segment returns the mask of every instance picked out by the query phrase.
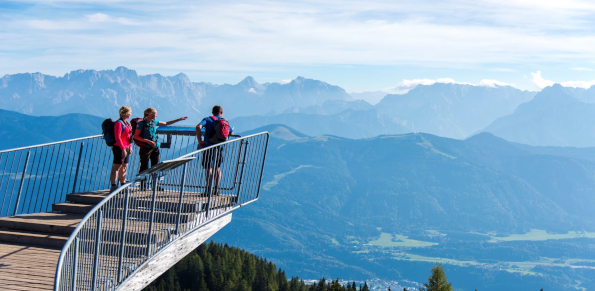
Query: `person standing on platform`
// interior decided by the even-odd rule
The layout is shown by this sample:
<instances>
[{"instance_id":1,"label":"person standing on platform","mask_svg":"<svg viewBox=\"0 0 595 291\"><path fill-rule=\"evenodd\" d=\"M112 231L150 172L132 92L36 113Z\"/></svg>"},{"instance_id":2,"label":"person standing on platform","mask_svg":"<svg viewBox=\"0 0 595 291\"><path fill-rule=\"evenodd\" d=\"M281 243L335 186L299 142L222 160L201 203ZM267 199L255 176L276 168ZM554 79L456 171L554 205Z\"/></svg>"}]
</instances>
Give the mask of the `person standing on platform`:
<instances>
[{"instance_id":1,"label":"person standing on platform","mask_svg":"<svg viewBox=\"0 0 595 291\"><path fill-rule=\"evenodd\" d=\"M198 142L198 149L210 146L228 139L228 137L233 135L233 129L223 117L223 108L216 104L212 109L212 116L205 117L196 127L196 135ZM223 160L223 147L217 147L213 149L204 151L202 158L202 166L206 172L205 178L207 183L207 188L210 192L211 184L211 178L214 173L214 183L215 195L218 195L218 186L221 180L222 176L220 167ZM202 131L203 127L205 130L205 134L203 139L201 141Z\"/></svg>"},{"instance_id":2,"label":"person standing on platform","mask_svg":"<svg viewBox=\"0 0 595 291\"><path fill-rule=\"evenodd\" d=\"M139 154L140 162L139 173L149 168L149 159L152 166L159 164L160 156L159 148L160 144L157 138L157 128L160 126L171 125L177 122L187 119L187 116L182 117L177 119L165 122L157 120L157 110L154 108L147 108L144 112L144 119L138 123L135 133L134 138L146 144L139 147Z\"/></svg>"},{"instance_id":3,"label":"person standing on platform","mask_svg":"<svg viewBox=\"0 0 595 291\"><path fill-rule=\"evenodd\" d=\"M110 184L111 182L110 192L115 191L118 187L117 182L117 178L119 178L120 185L126 184L126 173L130 155L132 154L131 133L132 129L130 124L127 120L131 115L131 108L127 106L122 106L119 110L119 114L120 118L114 123L114 135L115 143L112 147L113 157L113 163L110 175Z\"/></svg>"}]
</instances>

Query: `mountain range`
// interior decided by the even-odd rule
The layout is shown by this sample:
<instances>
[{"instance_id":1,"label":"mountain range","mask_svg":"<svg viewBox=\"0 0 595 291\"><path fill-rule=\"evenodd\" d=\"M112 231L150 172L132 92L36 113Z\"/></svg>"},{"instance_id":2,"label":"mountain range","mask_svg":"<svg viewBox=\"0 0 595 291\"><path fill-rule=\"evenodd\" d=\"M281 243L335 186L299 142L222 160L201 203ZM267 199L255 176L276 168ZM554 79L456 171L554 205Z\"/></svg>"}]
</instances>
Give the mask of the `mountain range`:
<instances>
[{"instance_id":1,"label":"mountain range","mask_svg":"<svg viewBox=\"0 0 595 291\"><path fill-rule=\"evenodd\" d=\"M351 100L351 96L341 88L319 81L299 77L286 84L274 83L259 84L251 77L247 77L236 85L216 85L205 82L191 82L186 75L181 73L170 78L157 74L140 76L135 71L120 66L115 70L79 70L68 73L61 77L50 76L39 73L28 73L7 75L0 79L0 92L1 108L33 115L61 115L71 113L84 113L104 117L113 117L121 105L131 106L135 115L140 115L145 108L150 107L157 108L163 120L173 119L186 114L195 122L205 115L209 115L212 106L216 104L223 105L228 116L239 116L249 114L261 115L279 113L291 107L305 107L321 104L328 100Z\"/></svg>"},{"instance_id":2,"label":"mountain range","mask_svg":"<svg viewBox=\"0 0 595 291\"><path fill-rule=\"evenodd\" d=\"M452 138L463 139L488 126L497 118L511 114L519 105L532 99L535 93L527 91L522 91L509 86L497 86L493 87L448 83L436 83L432 85L420 85L402 95L386 95L375 107L380 113L389 116L394 120L407 127L413 132L422 132Z\"/></svg>"},{"instance_id":3,"label":"mountain range","mask_svg":"<svg viewBox=\"0 0 595 291\"><path fill-rule=\"evenodd\" d=\"M519 106L511 115L500 117L482 131L490 132L507 140L526 144L535 145L591 147L595 146L595 86L589 89L569 88L556 84L542 90L530 101Z\"/></svg>"},{"instance_id":4,"label":"mountain range","mask_svg":"<svg viewBox=\"0 0 595 291\"><path fill-rule=\"evenodd\" d=\"M555 85L538 92L522 91L509 86L480 86L450 83L439 83L418 86L403 95L389 94L373 105L359 98L377 101L384 93L379 91L349 94L342 88L320 81L299 77L287 83L258 83L253 77L247 77L237 84L218 85L206 82L192 82L183 73L168 77L157 74L139 75L133 70L121 66L115 70L76 70L59 77L35 73L7 75L0 79L0 108L38 116L57 116L70 113L83 113L103 117L117 117L118 106L127 105L133 107L133 116L140 116L145 107L157 107L160 120L170 120L184 115L189 116L188 125L195 124L210 113L211 105L218 104L224 106L224 115L240 132L271 124L285 124L309 135L327 134L350 138L368 138L383 134L398 134L412 132L422 132L450 138L462 139L484 131L509 140L530 145L571 146L587 147L595 146L594 118L595 114L595 89L578 89Z\"/></svg>"},{"instance_id":5,"label":"mountain range","mask_svg":"<svg viewBox=\"0 0 595 291\"><path fill-rule=\"evenodd\" d=\"M420 85L402 95L387 95L377 104L373 106L362 100L349 101L343 100L331 100L319 105L302 108L293 107L278 115L248 116L234 119L234 124L243 130L255 128L271 124L284 124L311 135L328 134L351 138L363 138L372 137L382 134L395 134L411 132L422 132L452 138L463 139L483 129L500 117L512 114L519 105L532 99L536 92L522 91L509 86L501 86L491 87L449 83L437 83L432 85Z\"/></svg>"}]
</instances>

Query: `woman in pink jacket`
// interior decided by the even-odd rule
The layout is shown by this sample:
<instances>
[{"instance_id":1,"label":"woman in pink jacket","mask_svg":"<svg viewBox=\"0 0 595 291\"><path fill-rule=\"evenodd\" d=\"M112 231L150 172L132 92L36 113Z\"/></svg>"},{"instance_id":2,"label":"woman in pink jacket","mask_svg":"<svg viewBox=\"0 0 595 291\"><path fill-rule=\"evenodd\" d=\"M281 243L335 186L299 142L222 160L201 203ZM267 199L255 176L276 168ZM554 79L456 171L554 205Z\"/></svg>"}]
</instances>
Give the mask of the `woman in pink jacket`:
<instances>
[{"instance_id":1,"label":"woman in pink jacket","mask_svg":"<svg viewBox=\"0 0 595 291\"><path fill-rule=\"evenodd\" d=\"M131 108L127 106L122 106L119 110L120 118L115 122L114 129L114 135L116 142L112 149L114 157L113 160L113 164L110 176L111 187L109 192L112 192L118 188L116 178L119 178L120 185L126 184L126 172L129 161L129 158L132 153L131 137L132 129L130 124L127 120L131 115Z\"/></svg>"}]
</instances>

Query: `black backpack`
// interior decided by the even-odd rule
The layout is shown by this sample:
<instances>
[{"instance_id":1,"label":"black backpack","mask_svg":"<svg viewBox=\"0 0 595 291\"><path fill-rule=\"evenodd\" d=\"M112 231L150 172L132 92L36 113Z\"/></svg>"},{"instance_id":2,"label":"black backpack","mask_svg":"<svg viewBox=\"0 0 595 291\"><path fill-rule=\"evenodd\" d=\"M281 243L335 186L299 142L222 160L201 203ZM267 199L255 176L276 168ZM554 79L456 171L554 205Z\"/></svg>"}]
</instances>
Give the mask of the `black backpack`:
<instances>
[{"instance_id":1,"label":"black backpack","mask_svg":"<svg viewBox=\"0 0 595 291\"><path fill-rule=\"evenodd\" d=\"M105 141L107 145L111 147L112 146L116 143L114 130L115 122L110 118L103 120L101 127L102 127L102 134Z\"/></svg>"}]
</instances>

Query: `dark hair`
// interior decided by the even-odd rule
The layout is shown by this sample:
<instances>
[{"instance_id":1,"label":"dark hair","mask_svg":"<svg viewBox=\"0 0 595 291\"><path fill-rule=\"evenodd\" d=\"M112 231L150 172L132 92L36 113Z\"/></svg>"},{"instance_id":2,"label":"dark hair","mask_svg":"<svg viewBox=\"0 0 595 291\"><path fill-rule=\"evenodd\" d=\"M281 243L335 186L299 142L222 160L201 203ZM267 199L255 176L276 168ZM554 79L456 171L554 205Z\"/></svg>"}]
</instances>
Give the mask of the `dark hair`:
<instances>
[{"instance_id":1,"label":"dark hair","mask_svg":"<svg viewBox=\"0 0 595 291\"><path fill-rule=\"evenodd\" d=\"M223 113L223 108L221 106L217 105L215 105L212 109L212 114L216 116L220 114L221 113Z\"/></svg>"}]
</instances>

